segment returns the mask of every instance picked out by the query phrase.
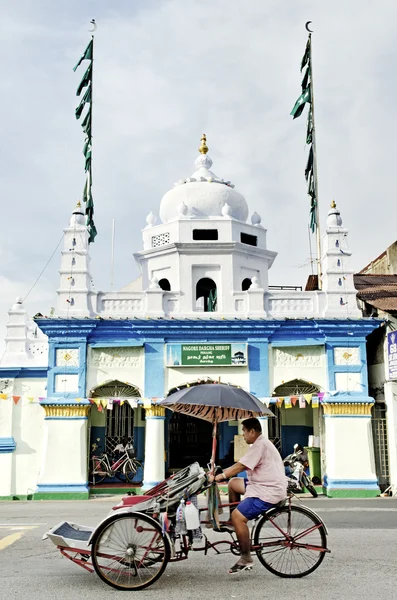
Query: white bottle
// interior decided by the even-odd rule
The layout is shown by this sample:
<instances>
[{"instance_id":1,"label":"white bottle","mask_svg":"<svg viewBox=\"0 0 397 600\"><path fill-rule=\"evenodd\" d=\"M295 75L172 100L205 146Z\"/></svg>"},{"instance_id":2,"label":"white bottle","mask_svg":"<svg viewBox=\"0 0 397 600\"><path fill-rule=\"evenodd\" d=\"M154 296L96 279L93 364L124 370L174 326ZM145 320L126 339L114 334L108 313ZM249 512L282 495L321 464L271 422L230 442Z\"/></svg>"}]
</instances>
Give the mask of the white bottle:
<instances>
[{"instance_id":1,"label":"white bottle","mask_svg":"<svg viewBox=\"0 0 397 600\"><path fill-rule=\"evenodd\" d=\"M193 530L199 528L200 526L199 512L195 506L189 501L185 504L185 514L186 528L189 530Z\"/></svg>"}]
</instances>

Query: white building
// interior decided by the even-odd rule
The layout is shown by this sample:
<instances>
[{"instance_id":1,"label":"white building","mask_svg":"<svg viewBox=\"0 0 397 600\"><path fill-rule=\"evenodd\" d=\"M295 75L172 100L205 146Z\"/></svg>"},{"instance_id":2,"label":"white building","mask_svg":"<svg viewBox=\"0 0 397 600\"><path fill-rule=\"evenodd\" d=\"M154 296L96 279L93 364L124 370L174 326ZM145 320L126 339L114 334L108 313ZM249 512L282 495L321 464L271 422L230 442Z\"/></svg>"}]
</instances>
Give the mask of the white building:
<instances>
[{"instance_id":1,"label":"white building","mask_svg":"<svg viewBox=\"0 0 397 600\"><path fill-rule=\"evenodd\" d=\"M142 233L143 245L135 255L142 276L118 292L94 292L91 286L88 238L82 207L78 204L65 230L55 315L29 321L19 299L9 312L5 352L0 364L0 497L88 497L88 459L93 448L111 449L123 434L133 437L138 456L144 463L144 487L163 479L166 469L175 469L193 460L208 461L211 435L206 422L171 413L156 405L156 400L181 387L209 379L242 386L272 405L277 418L263 424L264 429L285 455L295 442L307 445L309 436L319 437L321 449L321 476L326 494L333 496L371 496L379 494L370 424L373 399L368 396L366 338L380 323L373 318L363 318L357 306L347 233L335 203L329 211L323 242L321 291L275 290L269 287L269 273L277 254L267 248L266 231L257 212L249 216L248 203L234 186L213 173L204 135L193 175L176 183L162 198L159 209L160 223L151 212ZM231 445L238 424L230 421L220 428L219 459L232 460Z\"/></svg>"}]
</instances>

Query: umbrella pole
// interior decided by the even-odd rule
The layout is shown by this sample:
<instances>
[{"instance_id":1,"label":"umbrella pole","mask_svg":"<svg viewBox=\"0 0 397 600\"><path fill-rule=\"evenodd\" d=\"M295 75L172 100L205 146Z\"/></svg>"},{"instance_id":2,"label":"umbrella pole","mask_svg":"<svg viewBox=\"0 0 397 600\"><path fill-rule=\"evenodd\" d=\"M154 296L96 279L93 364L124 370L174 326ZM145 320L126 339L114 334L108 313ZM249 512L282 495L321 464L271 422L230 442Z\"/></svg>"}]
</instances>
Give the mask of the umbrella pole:
<instances>
[{"instance_id":1,"label":"umbrella pole","mask_svg":"<svg viewBox=\"0 0 397 600\"><path fill-rule=\"evenodd\" d=\"M213 424L212 441L212 452L210 464L210 474L213 475L215 466L215 461L217 442L217 420L215 419Z\"/></svg>"}]
</instances>

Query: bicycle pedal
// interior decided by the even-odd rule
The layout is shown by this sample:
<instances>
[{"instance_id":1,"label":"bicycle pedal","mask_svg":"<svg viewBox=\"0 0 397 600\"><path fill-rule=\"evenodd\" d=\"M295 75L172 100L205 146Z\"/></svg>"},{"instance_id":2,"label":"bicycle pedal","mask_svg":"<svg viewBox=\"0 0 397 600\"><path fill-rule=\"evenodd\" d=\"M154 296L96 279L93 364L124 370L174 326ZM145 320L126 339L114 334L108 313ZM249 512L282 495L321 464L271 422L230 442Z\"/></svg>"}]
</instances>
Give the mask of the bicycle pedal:
<instances>
[{"instance_id":1,"label":"bicycle pedal","mask_svg":"<svg viewBox=\"0 0 397 600\"><path fill-rule=\"evenodd\" d=\"M223 526L219 527L214 527L213 530L214 532L229 533L230 535L235 534L235 530L228 527L224 527Z\"/></svg>"}]
</instances>

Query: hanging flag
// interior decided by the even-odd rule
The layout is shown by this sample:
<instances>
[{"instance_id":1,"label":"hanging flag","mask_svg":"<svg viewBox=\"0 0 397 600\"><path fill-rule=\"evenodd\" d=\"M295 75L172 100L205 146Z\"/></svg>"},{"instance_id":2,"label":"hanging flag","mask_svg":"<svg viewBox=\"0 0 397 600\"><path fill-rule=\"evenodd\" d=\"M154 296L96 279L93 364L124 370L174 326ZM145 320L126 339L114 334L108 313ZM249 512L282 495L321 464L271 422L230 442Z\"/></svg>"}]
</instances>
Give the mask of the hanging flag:
<instances>
[{"instance_id":1,"label":"hanging flag","mask_svg":"<svg viewBox=\"0 0 397 600\"><path fill-rule=\"evenodd\" d=\"M103 412L103 408L101 404L98 404L97 407L98 412Z\"/></svg>"},{"instance_id":2,"label":"hanging flag","mask_svg":"<svg viewBox=\"0 0 397 600\"><path fill-rule=\"evenodd\" d=\"M108 402L107 406L107 410L113 410L113 399L109 399Z\"/></svg>"},{"instance_id":3,"label":"hanging flag","mask_svg":"<svg viewBox=\"0 0 397 600\"><path fill-rule=\"evenodd\" d=\"M295 104L290 114L295 119L301 115L306 105L309 107L307 121L306 144L310 145L308 158L305 171L305 176L308 183L308 194L310 198L310 228L313 234L318 228L318 213L317 204L318 200L317 187L317 179L314 162L315 160L315 137L313 97L312 66L312 58L311 35L309 33L304 55L301 61L300 71L305 70L301 84L302 91Z\"/></svg>"},{"instance_id":4,"label":"hanging flag","mask_svg":"<svg viewBox=\"0 0 397 600\"><path fill-rule=\"evenodd\" d=\"M79 96L85 90L75 111L76 120L81 118L87 106L87 110L81 124L86 137L84 143L83 152L85 159L85 170L86 178L83 191L83 200L86 205L85 213L87 218L86 222L89 235L89 243L93 242L97 234L97 232L94 221L94 205L92 191L92 112L93 70L94 48L94 39L92 35L92 38L80 59L74 68L74 72L85 59L90 61L77 88L76 95Z\"/></svg>"},{"instance_id":5,"label":"hanging flag","mask_svg":"<svg viewBox=\"0 0 397 600\"><path fill-rule=\"evenodd\" d=\"M33 403L34 399L34 397L30 396L28 397L27 398L29 402L29 403Z\"/></svg>"},{"instance_id":6,"label":"hanging flag","mask_svg":"<svg viewBox=\"0 0 397 600\"><path fill-rule=\"evenodd\" d=\"M319 398L317 396L313 396L312 399L312 408L318 408L319 406Z\"/></svg>"},{"instance_id":7,"label":"hanging flag","mask_svg":"<svg viewBox=\"0 0 397 600\"><path fill-rule=\"evenodd\" d=\"M299 398L299 408L304 408L306 407L306 403L304 395L300 395Z\"/></svg>"},{"instance_id":8,"label":"hanging flag","mask_svg":"<svg viewBox=\"0 0 397 600\"><path fill-rule=\"evenodd\" d=\"M15 406L17 403L18 405L19 399L20 401L21 396L17 396L16 395L12 396Z\"/></svg>"},{"instance_id":9,"label":"hanging flag","mask_svg":"<svg viewBox=\"0 0 397 600\"><path fill-rule=\"evenodd\" d=\"M271 399L270 397L263 397L258 399L267 407L269 406Z\"/></svg>"},{"instance_id":10,"label":"hanging flag","mask_svg":"<svg viewBox=\"0 0 397 600\"><path fill-rule=\"evenodd\" d=\"M291 402L293 406L295 406L298 400L298 396L291 396Z\"/></svg>"},{"instance_id":11,"label":"hanging flag","mask_svg":"<svg viewBox=\"0 0 397 600\"><path fill-rule=\"evenodd\" d=\"M320 402L322 402L325 395L325 392L321 392L317 394L319 401Z\"/></svg>"},{"instance_id":12,"label":"hanging flag","mask_svg":"<svg viewBox=\"0 0 397 600\"><path fill-rule=\"evenodd\" d=\"M284 400L284 405L286 409L288 409L292 408L291 398L289 397L285 397Z\"/></svg>"},{"instance_id":13,"label":"hanging flag","mask_svg":"<svg viewBox=\"0 0 397 600\"><path fill-rule=\"evenodd\" d=\"M82 62L84 59L91 60L93 59L93 37L92 37L84 52L77 63L73 69L74 73L75 72Z\"/></svg>"},{"instance_id":14,"label":"hanging flag","mask_svg":"<svg viewBox=\"0 0 397 600\"><path fill-rule=\"evenodd\" d=\"M135 398L127 398L127 401L131 408L133 409L137 407L138 405L137 399Z\"/></svg>"},{"instance_id":15,"label":"hanging flag","mask_svg":"<svg viewBox=\"0 0 397 600\"><path fill-rule=\"evenodd\" d=\"M7 399L8 395L7 397L7 394L1 393L0 395L0 399L4 399L3 400Z\"/></svg>"},{"instance_id":16,"label":"hanging flag","mask_svg":"<svg viewBox=\"0 0 397 600\"><path fill-rule=\"evenodd\" d=\"M305 394L303 395L306 402L306 403L310 405L310 404L312 400L312 394Z\"/></svg>"},{"instance_id":17,"label":"hanging flag","mask_svg":"<svg viewBox=\"0 0 397 600\"><path fill-rule=\"evenodd\" d=\"M102 408L106 408L108 401L107 399L102 399L100 401L102 406L104 407Z\"/></svg>"},{"instance_id":18,"label":"hanging flag","mask_svg":"<svg viewBox=\"0 0 397 600\"><path fill-rule=\"evenodd\" d=\"M151 399L149 398L143 398L143 405L144 409L150 409L151 407Z\"/></svg>"},{"instance_id":19,"label":"hanging flag","mask_svg":"<svg viewBox=\"0 0 397 600\"><path fill-rule=\"evenodd\" d=\"M276 406L280 408L282 406L284 399L284 397L278 397L276 401Z\"/></svg>"}]
</instances>

